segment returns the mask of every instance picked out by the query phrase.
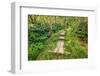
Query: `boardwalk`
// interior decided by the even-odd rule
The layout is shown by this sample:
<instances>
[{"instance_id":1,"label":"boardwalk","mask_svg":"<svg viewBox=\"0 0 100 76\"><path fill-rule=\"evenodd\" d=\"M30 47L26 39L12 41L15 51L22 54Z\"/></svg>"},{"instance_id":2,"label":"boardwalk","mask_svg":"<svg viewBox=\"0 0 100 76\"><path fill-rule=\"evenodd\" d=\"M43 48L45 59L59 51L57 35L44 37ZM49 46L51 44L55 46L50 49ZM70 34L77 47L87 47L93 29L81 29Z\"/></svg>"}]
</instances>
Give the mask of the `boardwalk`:
<instances>
[{"instance_id":1,"label":"boardwalk","mask_svg":"<svg viewBox=\"0 0 100 76\"><path fill-rule=\"evenodd\" d=\"M65 33L65 31L61 31L59 34L58 42L57 43L57 47L52 51L49 52L60 54L69 54L71 53L66 51L65 53L64 48L64 41L65 37L64 39Z\"/></svg>"},{"instance_id":2,"label":"boardwalk","mask_svg":"<svg viewBox=\"0 0 100 76\"><path fill-rule=\"evenodd\" d=\"M58 40L57 46L54 50L55 54L56 53L64 54L64 40L65 32L63 32L65 31L61 32Z\"/></svg>"}]
</instances>

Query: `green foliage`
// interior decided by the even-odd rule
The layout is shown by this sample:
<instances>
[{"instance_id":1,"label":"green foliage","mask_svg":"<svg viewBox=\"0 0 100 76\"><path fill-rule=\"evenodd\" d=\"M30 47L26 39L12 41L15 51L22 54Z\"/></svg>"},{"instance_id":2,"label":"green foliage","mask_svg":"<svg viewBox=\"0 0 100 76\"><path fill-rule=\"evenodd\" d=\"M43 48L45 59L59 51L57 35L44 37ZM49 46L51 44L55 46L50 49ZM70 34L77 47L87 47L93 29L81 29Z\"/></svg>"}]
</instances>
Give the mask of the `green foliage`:
<instances>
[{"instance_id":1,"label":"green foliage","mask_svg":"<svg viewBox=\"0 0 100 76\"><path fill-rule=\"evenodd\" d=\"M44 45L45 41L48 37L48 31L47 27L43 26L45 25L39 24L35 24L34 27L29 28L28 31L29 47L28 51L29 49L29 55L28 56L29 60L35 60L39 54L40 52L41 54L41 50L42 52L45 45L45 43Z\"/></svg>"},{"instance_id":2,"label":"green foliage","mask_svg":"<svg viewBox=\"0 0 100 76\"><path fill-rule=\"evenodd\" d=\"M28 18L28 60L42 60L59 59L65 59L82 58L86 58L88 57L87 42L88 32L87 28L88 28L87 21L87 17L73 17L69 16L63 17L65 16L49 16L29 15ZM58 40L60 30L61 31L65 31L65 35L64 48L65 53L63 55L59 54L55 54L48 51L52 51L56 48ZM66 52L70 52L72 54L66 54Z\"/></svg>"},{"instance_id":3,"label":"green foliage","mask_svg":"<svg viewBox=\"0 0 100 76\"><path fill-rule=\"evenodd\" d=\"M52 25L52 31L55 33L59 31L60 30L64 29L64 26L60 24L56 24L58 23Z\"/></svg>"},{"instance_id":4,"label":"green foliage","mask_svg":"<svg viewBox=\"0 0 100 76\"><path fill-rule=\"evenodd\" d=\"M34 46L34 44L29 46L28 51L29 49L28 55L28 59L31 60L35 60L37 58L38 54L42 52L44 47L45 46L41 43L36 43Z\"/></svg>"},{"instance_id":5,"label":"green foliage","mask_svg":"<svg viewBox=\"0 0 100 76\"><path fill-rule=\"evenodd\" d=\"M87 26L87 22L81 22L77 29L76 34L77 32L77 36L83 40L87 41L88 33Z\"/></svg>"},{"instance_id":6,"label":"green foliage","mask_svg":"<svg viewBox=\"0 0 100 76\"><path fill-rule=\"evenodd\" d=\"M70 54L69 58L87 58L88 57L87 44L79 40L78 38L86 38L87 40L87 22L81 22L81 20L78 24L77 21L78 20L72 20L74 19L71 20L70 18L69 25L71 25L67 28L66 32L65 41L65 51L67 51L71 52L71 56ZM82 46L83 43L85 46Z\"/></svg>"},{"instance_id":7,"label":"green foliage","mask_svg":"<svg viewBox=\"0 0 100 76\"><path fill-rule=\"evenodd\" d=\"M36 60L38 55L42 52L43 52L43 49L47 47L45 46L48 45L47 48L51 50L52 49L53 49L56 44L57 40L57 33L55 36L53 33L52 37L49 38L48 36L49 34L49 28L46 24L36 23L38 24L30 25L33 27L29 27L28 32L28 39L29 45L28 49L29 47L28 51L29 49L28 54L28 59L31 60ZM57 32L62 29L61 25L59 24L55 24L51 25L52 27L52 32ZM50 42L50 45L47 43Z\"/></svg>"},{"instance_id":8,"label":"green foliage","mask_svg":"<svg viewBox=\"0 0 100 76\"><path fill-rule=\"evenodd\" d=\"M47 27L44 26L40 24L39 26L38 24L36 25L35 23L34 27L29 28L28 30L28 34L29 42L30 44L38 42L44 42L48 37L48 33L47 35L48 31Z\"/></svg>"}]
</instances>

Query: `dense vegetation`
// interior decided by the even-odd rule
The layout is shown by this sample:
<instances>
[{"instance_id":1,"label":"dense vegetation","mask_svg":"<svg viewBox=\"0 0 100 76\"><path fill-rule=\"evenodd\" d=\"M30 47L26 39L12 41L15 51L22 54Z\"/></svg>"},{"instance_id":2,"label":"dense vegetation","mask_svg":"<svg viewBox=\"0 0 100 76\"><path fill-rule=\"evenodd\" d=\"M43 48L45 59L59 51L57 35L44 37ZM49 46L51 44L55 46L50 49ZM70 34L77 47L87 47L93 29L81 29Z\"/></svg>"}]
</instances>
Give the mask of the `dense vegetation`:
<instances>
[{"instance_id":1,"label":"dense vegetation","mask_svg":"<svg viewBox=\"0 0 100 76\"><path fill-rule=\"evenodd\" d=\"M88 43L87 37L88 39L88 18L86 17L80 17L64 16L51 16L35 15L28 15L28 60L42 60L59 59L66 59L83 58L87 58L88 56L87 41ZM65 53L63 54L59 54L48 52L54 50L54 48L56 48L59 35L59 32L64 30L65 31L64 48ZM70 54L66 54L66 52L70 52Z\"/></svg>"}]
</instances>

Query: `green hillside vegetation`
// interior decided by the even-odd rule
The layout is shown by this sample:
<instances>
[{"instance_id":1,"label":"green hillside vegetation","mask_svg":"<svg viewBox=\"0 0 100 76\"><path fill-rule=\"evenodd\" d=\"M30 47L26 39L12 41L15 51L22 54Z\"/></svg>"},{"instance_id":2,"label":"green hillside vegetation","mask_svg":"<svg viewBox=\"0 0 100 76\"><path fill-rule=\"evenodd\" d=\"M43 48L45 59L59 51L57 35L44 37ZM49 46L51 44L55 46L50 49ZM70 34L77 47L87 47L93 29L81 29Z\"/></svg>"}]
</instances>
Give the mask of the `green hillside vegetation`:
<instances>
[{"instance_id":1,"label":"green hillside vegetation","mask_svg":"<svg viewBox=\"0 0 100 76\"><path fill-rule=\"evenodd\" d=\"M72 59L87 58L88 56L88 18L86 17L82 17L66 16L52 16L36 15L28 15L28 59L29 61L34 60L47 60L64 59ZM58 39L59 35L59 31L60 33L61 31L65 31L64 48L65 53L64 54L59 54L50 52L48 51L53 51L57 46ZM70 54L68 54L65 52L70 52Z\"/></svg>"}]
</instances>

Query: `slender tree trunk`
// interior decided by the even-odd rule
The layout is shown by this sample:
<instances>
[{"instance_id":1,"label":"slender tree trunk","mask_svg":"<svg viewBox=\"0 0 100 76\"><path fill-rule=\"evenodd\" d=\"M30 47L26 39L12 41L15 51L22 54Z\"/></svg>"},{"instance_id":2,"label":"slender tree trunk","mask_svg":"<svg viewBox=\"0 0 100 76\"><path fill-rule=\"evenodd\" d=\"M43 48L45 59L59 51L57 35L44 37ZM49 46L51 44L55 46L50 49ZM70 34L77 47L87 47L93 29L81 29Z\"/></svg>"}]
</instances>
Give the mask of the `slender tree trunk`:
<instances>
[{"instance_id":1,"label":"slender tree trunk","mask_svg":"<svg viewBox=\"0 0 100 76\"><path fill-rule=\"evenodd\" d=\"M64 23L64 28L66 29L67 24L66 21L67 21L65 16Z\"/></svg>"},{"instance_id":2,"label":"slender tree trunk","mask_svg":"<svg viewBox=\"0 0 100 76\"><path fill-rule=\"evenodd\" d=\"M33 23L33 20L32 15L29 15L30 23L34 24Z\"/></svg>"},{"instance_id":3,"label":"slender tree trunk","mask_svg":"<svg viewBox=\"0 0 100 76\"><path fill-rule=\"evenodd\" d=\"M56 23L56 15L55 17L55 25Z\"/></svg>"},{"instance_id":4,"label":"slender tree trunk","mask_svg":"<svg viewBox=\"0 0 100 76\"><path fill-rule=\"evenodd\" d=\"M52 33L52 26L51 19L53 18L49 17L49 31L48 36L50 37Z\"/></svg>"}]
</instances>

